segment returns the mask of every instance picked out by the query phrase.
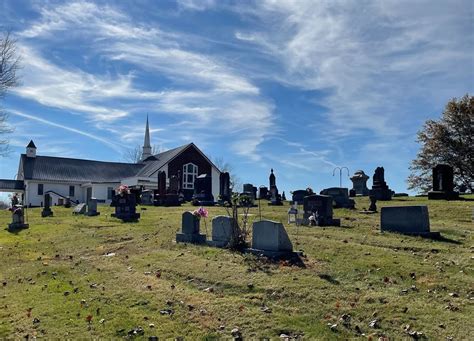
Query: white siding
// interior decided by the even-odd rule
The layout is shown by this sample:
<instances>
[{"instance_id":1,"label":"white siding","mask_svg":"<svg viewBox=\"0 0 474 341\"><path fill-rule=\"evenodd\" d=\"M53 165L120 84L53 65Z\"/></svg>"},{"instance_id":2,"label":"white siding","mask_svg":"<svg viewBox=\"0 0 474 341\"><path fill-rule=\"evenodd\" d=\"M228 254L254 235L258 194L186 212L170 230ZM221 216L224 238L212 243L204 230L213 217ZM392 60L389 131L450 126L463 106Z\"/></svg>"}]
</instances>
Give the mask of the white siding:
<instances>
[{"instance_id":1,"label":"white siding","mask_svg":"<svg viewBox=\"0 0 474 341\"><path fill-rule=\"evenodd\" d=\"M25 181L26 185L26 200L28 205L36 206L40 206L43 202L44 198L44 194L49 191L52 191L56 193L65 197L69 196L69 186L75 185L75 195L70 199L74 201L79 200L80 202L84 200L83 192L79 184L67 184L53 183L34 181L30 181ZM43 184L43 195L38 195L38 184ZM57 204L58 196L52 195L53 205Z\"/></svg>"},{"instance_id":2,"label":"white siding","mask_svg":"<svg viewBox=\"0 0 474 341\"><path fill-rule=\"evenodd\" d=\"M101 201L105 201L105 203L109 203L112 201L107 199L108 188L111 187L115 190L120 184L118 183L108 183L106 184L92 184L92 197L93 197Z\"/></svg>"},{"instance_id":3,"label":"white siding","mask_svg":"<svg viewBox=\"0 0 474 341\"><path fill-rule=\"evenodd\" d=\"M214 197L214 200L217 201L219 195L220 173L216 168L212 167L212 173L211 171L212 181L212 193Z\"/></svg>"}]
</instances>

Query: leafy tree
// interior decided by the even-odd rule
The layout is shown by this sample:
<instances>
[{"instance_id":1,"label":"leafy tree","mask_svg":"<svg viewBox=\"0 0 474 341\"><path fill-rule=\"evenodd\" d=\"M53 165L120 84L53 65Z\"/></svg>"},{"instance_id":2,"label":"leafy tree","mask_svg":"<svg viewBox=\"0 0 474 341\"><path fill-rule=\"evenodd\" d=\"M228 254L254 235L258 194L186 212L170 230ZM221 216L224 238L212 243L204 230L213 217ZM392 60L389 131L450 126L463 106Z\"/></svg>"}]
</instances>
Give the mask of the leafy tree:
<instances>
[{"instance_id":1,"label":"leafy tree","mask_svg":"<svg viewBox=\"0 0 474 341\"><path fill-rule=\"evenodd\" d=\"M20 58L18 55L16 48L16 41L12 39L9 32L8 32L0 36L0 100L2 100L6 94L8 89L18 85L19 81L18 80L17 73L20 63ZM0 135L4 135L9 132L11 132L11 130L7 124L7 115L0 106ZM5 155L8 150L8 140L4 139L0 139L0 156Z\"/></svg>"},{"instance_id":2,"label":"leafy tree","mask_svg":"<svg viewBox=\"0 0 474 341\"><path fill-rule=\"evenodd\" d=\"M433 120L426 121L422 130L418 132L418 136L417 141L421 143L421 148L416 158L412 162L410 167L411 173L407 180L409 189L415 189L425 193L432 188L432 168L438 164L447 164L452 166L454 170L454 178L455 184L458 188L463 187L468 189L473 193L474 169L474 97L467 94L460 99L453 98L447 104L441 118L437 121Z\"/></svg>"}]
</instances>

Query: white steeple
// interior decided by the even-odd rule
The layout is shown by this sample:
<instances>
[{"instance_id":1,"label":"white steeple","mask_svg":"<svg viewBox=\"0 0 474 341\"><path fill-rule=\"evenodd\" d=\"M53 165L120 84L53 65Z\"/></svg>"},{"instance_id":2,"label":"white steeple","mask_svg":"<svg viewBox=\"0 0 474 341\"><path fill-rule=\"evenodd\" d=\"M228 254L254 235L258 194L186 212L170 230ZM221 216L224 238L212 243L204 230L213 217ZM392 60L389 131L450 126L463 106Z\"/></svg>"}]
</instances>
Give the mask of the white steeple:
<instances>
[{"instance_id":1,"label":"white steeple","mask_svg":"<svg viewBox=\"0 0 474 341\"><path fill-rule=\"evenodd\" d=\"M152 148L150 142L150 138L149 125L148 116L147 114L146 129L145 133L144 142L142 156L142 161L151 156L152 156Z\"/></svg>"},{"instance_id":2,"label":"white steeple","mask_svg":"<svg viewBox=\"0 0 474 341\"><path fill-rule=\"evenodd\" d=\"M35 158L36 156L36 149L37 149L33 141L34 140L30 140L30 141L26 148L26 153L27 157Z\"/></svg>"}]
</instances>

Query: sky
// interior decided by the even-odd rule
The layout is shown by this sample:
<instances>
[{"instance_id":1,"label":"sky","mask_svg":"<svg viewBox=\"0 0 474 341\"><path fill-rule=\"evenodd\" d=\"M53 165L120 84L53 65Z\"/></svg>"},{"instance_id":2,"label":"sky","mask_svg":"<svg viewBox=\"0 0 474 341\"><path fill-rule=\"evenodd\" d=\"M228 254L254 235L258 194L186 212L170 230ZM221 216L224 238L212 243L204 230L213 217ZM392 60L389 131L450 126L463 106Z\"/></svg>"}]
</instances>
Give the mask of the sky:
<instances>
[{"instance_id":1,"label":"sky","mask_svg":"<svg viewBox=\"0 0 474 341\"><path fill-rule=\"evenodd\" d=\"M44 1L0 0L0 30L11 30L21 56L21 85L11 90L1 104L9 114L11 155L0 159L0 178L13 179L17 173L19 158L31 138L35 141L37 154L111 161L125 161L126 150L142 144L147 114L150 121L152 143L161 151L193 142L212 159L219 158L230 164L242 183L267 186L270 169L274 169L279 189L287 192L309 186L316 190L339 186L339 172L333 173L334 167L348 167L351 175L361 168L369 177L370 188L375 167L384 166L387 185L397 192L407 192L408 167L419 149L415 136L427 119L439 119L448 100L474 92L474 6L471 0L367 1L269 0L247 1L180 0L172 1ZM351 188L352 184L344 170L342 186Z\"/></svg>"}]
</instances>

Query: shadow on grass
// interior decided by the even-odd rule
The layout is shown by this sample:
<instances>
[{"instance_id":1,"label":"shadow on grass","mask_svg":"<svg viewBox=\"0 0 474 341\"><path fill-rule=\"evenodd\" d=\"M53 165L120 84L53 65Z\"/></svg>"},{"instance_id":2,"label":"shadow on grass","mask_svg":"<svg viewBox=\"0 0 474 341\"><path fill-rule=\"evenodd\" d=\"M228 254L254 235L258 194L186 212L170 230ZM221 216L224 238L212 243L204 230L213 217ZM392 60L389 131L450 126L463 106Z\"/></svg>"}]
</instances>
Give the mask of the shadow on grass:
<instances>
[{"instance_id":1,"label":"shadow on grass","mask_svg":"<svg viewBox=\"0 0 474 341\"><path fill-rule=\"evenodd\" d=\"M440 235L436 237L425 237L423 238L434 240L432 241L437 241L447 243L458 245L462 245L462 241L461 243L460 241L448 238L441 235Z\"/></svg>"}]
</instances>

